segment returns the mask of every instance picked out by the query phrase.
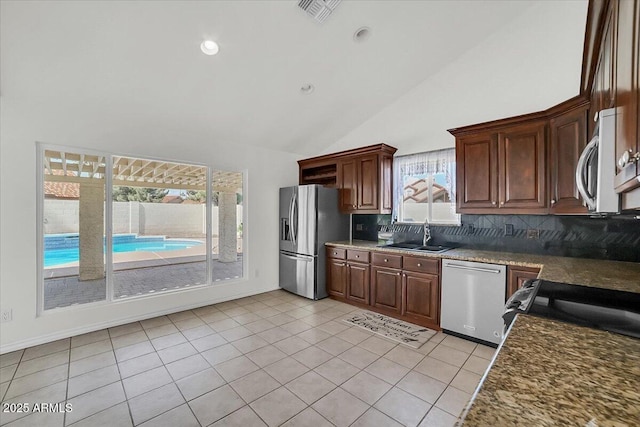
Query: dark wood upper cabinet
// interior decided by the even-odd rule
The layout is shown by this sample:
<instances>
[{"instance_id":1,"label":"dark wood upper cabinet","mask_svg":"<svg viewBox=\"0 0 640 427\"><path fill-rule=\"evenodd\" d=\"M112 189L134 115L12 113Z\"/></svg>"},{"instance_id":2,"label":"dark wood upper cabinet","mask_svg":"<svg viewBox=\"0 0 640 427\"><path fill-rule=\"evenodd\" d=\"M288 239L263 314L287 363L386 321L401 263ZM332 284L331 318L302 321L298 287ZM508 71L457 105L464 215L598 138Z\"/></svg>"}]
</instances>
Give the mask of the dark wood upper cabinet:
<instances>
[{"instance_id":1,"label":"dark wood upper cabinet","mask_svg":"<svg viewBox=\"0 0 640 427\"><path fill-rule=\"evenodd\" d=\"M392 207L392 171L393 155L396 149L385 144L378 144L372 146L326 155L298 161L300 169L299 184L318 184L338 188L340 192L340 210L345 213L386 214L391 213Z\"/></svg>"},{"instance_id":2,"label":"dark wood upper cabinet","mask_svg":"<svg viewBox=\"0 0 640 427\"><path fill-rule=\"evenodd\" d=\"M357 158L358 173L357 190L357 210L377 210L379 206L378 200L380 191L379 186L380 178L378 172L379 162L377 154L372 155L368 155Z\"/></svg>"},{"instance_id":3,"label":"dark wood upper cabinet","mask_svg":"<svg viewBox=\"0 0 640 427\"><path fill-rule=\"evenodd\" d=\"M497 135L489 133L483 133L459 138L456 143L457 182L458 192L458 210L463 213L470 209L479 208L492 208L496 206L498 197L497 179L498 175L497 164Z\"/></svg>"},{"instance_id":4,"label":"dark wood upper cabinet","mask_svg":"<svg viewBox=\"0 0 640 427\"><path fill-rule=\"evenodd\" d=\"M460 136L456 135L457 129L450 131L456 136L457 182L458 191L457 202L458 213L502 213L506 214L517 213L547 213L546 148L546 122L539 120L522 124L518 123L507 126L488 126L477 132L466 132Z\"/></svg>"},{"instance_id":5,"label":"dark wood upper cabinet","mask_svg":"<svg viewBox=\"0 0 640 427\"><path fill-rule=\"evenodd\" d=\"M530 209L546 208L546 184L545 173L546 169L545 148L545 123L531 125L514 127L500 132L498 144L499 151L498 160L499 182L499 208Z\"/></svg>"},{"instance_id":6,"label":"dark wood upper cabinet","mask_svg":"<svg viewBox=\"0 0 640 427\"><path fill-rule=\"evenodd\" d=\"M576 107L551 119L550 124L549 162L550 168L549 197L549 213L556 214L584 214L588 212L581 199L577 190L575 175L577 160L585 147L587 139L587 127L588 103L582 101Z\"/></svg>"},{"instance_id":7,"label":"dark wood upper cabinet","mask_svg":"<svg viewBox=\"0 0 640 427\"><path fill-rule=\"evenodd\" d=\"M340 203L339 207L341 211L346 212L357 209L358 182L357 173L358 173L357 164L357 160L354 158L347 158L339 161L338 164L338 187L340 190L340 194L339 199Z\"/></svg>"}]
</instances>

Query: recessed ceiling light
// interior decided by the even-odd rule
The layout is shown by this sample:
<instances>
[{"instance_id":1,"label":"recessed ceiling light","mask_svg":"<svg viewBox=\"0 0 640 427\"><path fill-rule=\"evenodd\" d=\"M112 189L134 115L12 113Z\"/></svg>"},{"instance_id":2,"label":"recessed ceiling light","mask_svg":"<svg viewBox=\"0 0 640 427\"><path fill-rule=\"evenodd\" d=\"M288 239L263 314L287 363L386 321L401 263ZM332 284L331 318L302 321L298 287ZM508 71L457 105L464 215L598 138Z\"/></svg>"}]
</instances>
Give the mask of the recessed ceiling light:
<instances>
[{"instance_id":1,"label":"recessed ceiling light","mask_svg":"<svg viewBox=\"0 0 640 427\"><path fill-rule=\"evenodd\" d=\"M211 40L206 40L201 43L201 49L204 54L209 55L214 55L218 53L219 51L219 47L217 43Z\"/></svg>"},{"instance_id":2,"label":"recessed ceiling light","mask_svg":"<svg viewBox=\"0 0 640 427\"><path fill-rule=\"evenodd\" d=\"M312 84L304 84L300 89L301 92L305 94L309 94L313 92L315 88Z\"/></svg>"},{"instance_id":3,"label":"recessed ceiling light","mask_svg":"<svg viewBox=\"0 0 640 427\"><path fill-rule=\"evenodd\" d=\"M371 29L365 26L363 27L362 27L357 30L356 31L353 36L354 41L358 42L362 42L366 40L370 37L371 33Z\"/></svg>"}]
</instances>

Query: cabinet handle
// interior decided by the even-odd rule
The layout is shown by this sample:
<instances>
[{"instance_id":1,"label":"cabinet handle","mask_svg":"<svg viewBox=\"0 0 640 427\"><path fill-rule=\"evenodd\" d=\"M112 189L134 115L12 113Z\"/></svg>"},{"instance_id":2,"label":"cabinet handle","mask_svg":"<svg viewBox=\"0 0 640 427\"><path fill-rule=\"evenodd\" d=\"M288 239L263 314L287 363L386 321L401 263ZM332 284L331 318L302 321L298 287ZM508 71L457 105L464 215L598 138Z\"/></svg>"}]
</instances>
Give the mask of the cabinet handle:
<instances>
[{"instance_id":1,"label":"cabinet handle","mask_svg":"<svg viewBox=\"0 0 640 427\"><path fill-rule=\"evenodd\" d=\"M402 275L400 274L402 273L397 273L398 276Z\"/></svg>"},{"instance_id":2,"label":"cabinet handle","mask_svg":"<svg viewBox=\"0 0 640 427\"><path fill-rule=\"evenodd\" d=\"M638 152L632 155L632 150L630 149L627 151L625 151L618 161L618 166L620 169L624 169L627 165L638 162L640 162L640 152Z\"/></svg>"},{"instance_id":3,"label":"cabinet handle","mask_svg":"<svg viewBox=\"0 0 640 427\"><path fill-rule=\"evenodd\" d=\"M503 206L504 205L504 201L502 201L501 203L500 201L500 206Z\"/></svg>"},{"instance_id":4,"label":"cabinet handle","mask_svg":"<svg viewBox=\"0 0 640 427\"><path fill-rule=\"evenodd\" d=\"M495 203L497 202L493 201L490 203L494 206L497 204Z\"/></svg>"},{"instance_id":5,"label":"cabinet handle","mask_svg":"<svg viewBox=\"0 0 640 427\"><path fill-rule=\"evenodd\" d=\"M423 265L421 263L417 263L417 266L420 267Z\"/></svg>"},{"instance_id":6,"label":"cabinet handle","mask_svg":"<svg viewBox=\"0 0 640 427\"><path fill-rule=\"evenodd\" d=\"M357 207L354 203L353 208L357 208Z\"/></svg>"},{"instance_id":7,"label":"cabinet handle","mask_svg":"<svg viewBox=\"0 0 640 427\"><path fill-rule=\"evenodd\" d=\"M354 256L357 258L359 258L359 255Z\"/></svg>"},{"instance_id":8,"label":"cabinet handle","mask_svg":"<svg viewBox=\"0 0 640 427\"><path fill-rule=\"evenodd\" d=\"M387 261L388 263L388 259L384 259L385 264Z\"/></svg>"},{"instance_id":9,"label":"cabinet handle","mask_svg":"<svg viewBox=\"0 0 640 427\"><path fill-rule=\"evenodd\" d=\"M554 199L551 200L551 205L555 205L556 204L556 200Z\"/></svg>"},{"instance_id":10,"label":"cabinet handle","mask_svg":"<svg viewBox=\"0 0 640 427\"><path fill-rule=\"evenodd\" d=\"M337 255L337 252L332 253L335 255Z\"/></svg>"}]
</instances>

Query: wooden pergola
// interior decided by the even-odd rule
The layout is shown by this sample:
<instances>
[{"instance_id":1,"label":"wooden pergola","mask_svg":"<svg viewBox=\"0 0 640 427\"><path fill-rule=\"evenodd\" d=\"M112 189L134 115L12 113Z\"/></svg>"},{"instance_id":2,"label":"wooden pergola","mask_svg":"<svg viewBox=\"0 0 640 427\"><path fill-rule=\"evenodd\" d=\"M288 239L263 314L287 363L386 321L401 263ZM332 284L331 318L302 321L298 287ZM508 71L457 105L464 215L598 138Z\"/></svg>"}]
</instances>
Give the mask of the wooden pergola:
<instances>
[{"instance_id":1,"label":"wooden pergola","mask_svg":"<svg viewBox=\"0 0 640 427\"><path fill-rule=\"evenodd\" d=\"M105 178L107 173L106 156L81 154L52 150L44 150L44 181L78 185L79 215L79 280L94 280L104 276L104 257L103 253ZM116 156L112 156L112 185L118 186L154 188L184 190L207 190L207 167L171 162ZM212 191L220 192L219 199L219 261L224 262L233 262L237 260L236 245L236 193L242 192L242 172L226 172L214 170L212 178Z\"/></svg>"},{"instance_id":2,"label":"wooden pergola","mask_svg":"<svg viewBox=\"0 0 640 427\"><path fill-rule=\"evenodd\" d=\"M206 190L207 172L207 167L170 162L114 156L112 168L112 184L120 186L162 188L192 190ZM52 182L71 182L80 183L96 179L104 179L105 175L106 164L104 156L88 155L49 150L44 151L44 180ZM236 192L242 189L242 172L228 172L214 170L212 179L213 191Z\"/></svg>"}]
</instances>

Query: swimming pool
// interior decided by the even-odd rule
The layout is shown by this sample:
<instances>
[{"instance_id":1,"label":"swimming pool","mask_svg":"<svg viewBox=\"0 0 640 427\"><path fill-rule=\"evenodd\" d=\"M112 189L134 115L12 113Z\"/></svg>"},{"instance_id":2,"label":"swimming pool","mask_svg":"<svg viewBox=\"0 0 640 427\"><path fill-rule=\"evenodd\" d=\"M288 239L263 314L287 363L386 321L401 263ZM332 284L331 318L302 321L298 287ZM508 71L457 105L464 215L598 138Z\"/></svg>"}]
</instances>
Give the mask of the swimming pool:
<instances>
[{"instance_id":1,"label":"swimming pool","mask_svg":"<svg viewBox=\"0 0 640 427\"><path fill-rule=\"evenodd\" d=\"M146 251L153 252L177 250L189 248L200 245L204 242L196 240L178 239L168 239L164 236L140 236L133 234L113 235L113 253ZM44 243L44 267L49 267L79 261L79 234L53 234L45 236Z\"/></svg>"}]
</instances>

